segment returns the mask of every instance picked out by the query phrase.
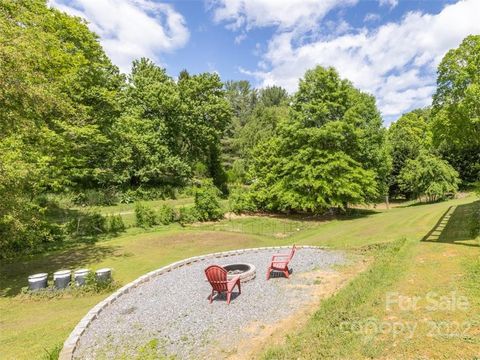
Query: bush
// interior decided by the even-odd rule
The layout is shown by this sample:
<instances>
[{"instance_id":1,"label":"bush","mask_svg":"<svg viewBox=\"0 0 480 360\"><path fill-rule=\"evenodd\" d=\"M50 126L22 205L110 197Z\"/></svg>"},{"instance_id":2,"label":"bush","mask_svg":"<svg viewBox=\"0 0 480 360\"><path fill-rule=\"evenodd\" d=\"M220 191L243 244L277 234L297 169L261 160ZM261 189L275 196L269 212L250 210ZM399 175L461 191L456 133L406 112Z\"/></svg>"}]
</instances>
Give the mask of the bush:
<instances>
[{"instance_id":1,"label":"bush","mask_svg":"<svg viewBox=\"0 0 480 360\"><path fill-rule=\"evenodd\" d=\"M158 220L161 224L166 225L170 224L175 221L175 212L172 206L171 206L167 204L162 204L157 213Z\"/></svg>"},{"instance_id":2,"label":"bush","mask_svg":"<svg viewBox=\"0 0 480 360\"><path fill-rule=\"evenodd\" d=\"M243 190L239 189L231 194L229 201L229 210L237 214L248 212L253 212L257 210L254 202L250 198L247 190Z\"/></svg>"},{"instance_id":3,"label":"bush","mask_svg":"<svg viewBox=\"0 0 480 360\"><path fill-rule=\"evenodd\" d=\"M197 212L199 220L204 221L213 220L217 220L223 217L223 211L220 205L220 191L213 184L210 180L205 180L200 187L196 190L195 195L195 208Z\"/></svg>"},{"instance_id":4,"label":"bush","mask_svg":"<svg viewBox=\"0 0 480 360\"><path fill-rule=\"evenodd\" d=\"M426 152L421 152L419 156L415 159L408 159L405 164L398 177L398 182L400 189L405 193L410 193L419 198L424 195L428 201L436 201L445 198L447 194L456 192L458 188L459 180L457 171L445 161L437 157Z\"/></svg>"},{"instance_id":5,"label":"bush","mask_svg":"<svg viewBox=\"0 0 480 360\"><path fill-rule=\"evenodd\" d=\"M136 225L139 227L148 228L159 224L157 217L157 216L154 210L146 205L139 203L138 202L135 206Z\"/></svg>"},{"instance_id":6,"label":"bush","mask_svg":"<svg viewBox=\"0 0 480 360\"><path fill-rule=\"evenodd\" d=\"M31 254L40 252L57 245L61 244L64 239L64 230L62 226L52 223L44 218L42 212L43 208L30 204L26 204L25 208L20 211L0 216L0 259L6 258L10 258L24 254Z\"/></svg>"},{"instance_id":7,"label":"bush","mask_svg":"<svg viewBox=\"0 0 480 360\"><path fill-rule=\"evenodd\" d=\"M182 224L186 224L193 223L199 221L199 215L195 207L181 207L179 211L179 222Z\"/></svg>"},{"instance_id":8,"label":"bush","mask_svg":"<svg viewBox=\"0 0 480 360\"><path fill-rule=\"evenodd\" d=\"M85 213L82 213L69 221L66 226L66 230L68 234L76 236L94 236L104 234L108 232L108 228L107 219L99 213L95 212L89 212Z\"/></svg>"},{"instance_id":9,"label":"bush","mask_svg":"<svg viewBox=\"0 0 480 360\"><path fill-rule=\"evenodd\" d=\"M134 203L136 200L135 191L131 189L127 189L127 190L120 192L119 197L119 202L123 204L127 204Z\"/></svg>"},{"instance_id":10,"label":"bush","mask_svg":"<svg viewBox=\"0 0 480 360\"><path fill-rule=\"evenodd\" d=\"M113 234L117 234L121 232L125 231L126 228L122 218L121 215L112 215L107 217L108 221L108 232Z\"/></svg>"},{"instance_id":11,"label":"bush","mask_svg":"<svg viewBox=\"0 0 480 360\"><path fill-rule=\"evenodd\" d=\"M230 183L244 183L246 179L246 168L245 161L242 159L238 159L233 162L232 167L231 169L227 171L227 176L229 184Z\"/></svg>"}]
</instances>

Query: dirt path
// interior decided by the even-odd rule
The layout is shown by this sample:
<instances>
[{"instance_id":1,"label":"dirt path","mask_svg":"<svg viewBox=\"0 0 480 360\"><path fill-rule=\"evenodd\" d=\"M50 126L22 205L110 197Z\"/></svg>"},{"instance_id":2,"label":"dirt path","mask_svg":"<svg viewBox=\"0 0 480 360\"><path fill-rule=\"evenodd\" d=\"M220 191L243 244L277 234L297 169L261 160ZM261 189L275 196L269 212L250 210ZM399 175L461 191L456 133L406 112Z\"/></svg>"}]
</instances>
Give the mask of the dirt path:
<instances>
[{"instance_id":1,"label":"dirt path","mask_svg":"<svg viewBox=\"0 0 480 360\"><path fill-rule=\"evenodd\" d=\"M469 291L466 285L468 273L467 265L474 262L480 255L478 240L470 239L465 221L472 207L461 205L449 209L432 230L416 247L413 262L407 271L406 276L385 295L384 308L379 311L375 329L379 332L374 338L380 350L377 358L386 359L477 359L480 355L480 299Z\"/></svg>"}]
</instances>

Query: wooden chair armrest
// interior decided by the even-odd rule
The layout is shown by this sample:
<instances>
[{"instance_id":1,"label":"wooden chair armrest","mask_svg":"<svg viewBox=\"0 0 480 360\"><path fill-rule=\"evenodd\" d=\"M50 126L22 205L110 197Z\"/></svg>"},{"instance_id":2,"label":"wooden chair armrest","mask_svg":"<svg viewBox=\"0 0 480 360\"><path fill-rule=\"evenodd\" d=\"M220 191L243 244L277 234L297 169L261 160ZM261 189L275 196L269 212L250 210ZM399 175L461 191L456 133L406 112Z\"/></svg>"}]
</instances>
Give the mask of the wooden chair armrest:
<instances>
[{"instance_id":1,"label":"wooden chair armrest","mask_svg":"<svg viewBox=\"0 0 480 360\"><path fill-rule=\"evenodd\" d=\"M238 275L232 278L232 279L228 281L227 286L227 287L229 290L229 291L233 289L233 288L237 282L240 282L240 276Z\"/></svg>"}]
</instances>

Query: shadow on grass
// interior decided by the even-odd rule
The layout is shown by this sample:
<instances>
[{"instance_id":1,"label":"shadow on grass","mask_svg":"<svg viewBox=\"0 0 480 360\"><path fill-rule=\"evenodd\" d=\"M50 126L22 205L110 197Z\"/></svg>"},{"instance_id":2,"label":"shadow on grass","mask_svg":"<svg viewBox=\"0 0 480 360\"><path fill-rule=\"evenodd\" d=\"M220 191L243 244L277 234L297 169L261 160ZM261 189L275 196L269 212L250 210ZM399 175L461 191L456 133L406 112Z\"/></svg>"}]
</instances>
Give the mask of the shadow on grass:
<instances>
[{"instance_id":1,"label":"shadow on grass","mask_svg":"<svg viewBox=\"0 0 480 360\"><path fill-rule=\"evenodd\" d=\"M473 212L479 204L480 200L472 203L455 206L450 206L447 211L443 214L433 228L423 237L422 242L447 243L472 247L479 247L478 242L474 243L470 231L470 220Z\"/></svg>"},{"instance_id":2,"label":"shadow on grass","mask_svg":"<svg viewBox=\"0 0 480 360\"><path fill-rule=\"evenodd\" d=\"M335 220L350 220L356 218L361 218L373 215L380 213L380 212L374 209L366 209L350 208L345 211L328 211L322 214L294 213L289 214L283 213L257 212L245 215L262 218L261 217L277 219L284 220L303 221L307 222L310 221L317 222Z\"/></svg>"},{"instance_id":3,"label":"shadow on grass","mask_svg":"<svg viewBox=\"0 0 480 360\"><path fill-rule=\"evenodd\" d=\"M222 220L218 222L201 223L193 225L198 228L209 231L221 231L269 236L277 238L285 238L304 230L310 229L321 223L335 220L342 221L358 219L368 217L382 212L372 209L360 209L352 208L343 212L335 211L327 212L321 215L317 214L294 213L292 214L281 213L261 212L250 213L239 215L231 213Z\"/></svg>"},{"instance_id":4,"label":"shadow on grass","mask_svg":"<svg viewBox=\"0 0 480 360\"><path fill-rule=\"evenodd\" d=\"M441 199L432 201L412 200L404 200L405 204L396 206L399 208L404 208L417 207L422 206L435 204L440 203L454 199L452 198L448 198L446 199Z\"/></svg>"},{"instance_id":5,"label":"shadow on grass","mask_svg":"<svg viewBox=\"0 0 480 360\"><path fill-rule=\"evenodd\" d=\"M49 281L52 277L52 273L61 269L69 269L74 270L92 263L99 262L107 257L120 256L117 251L120 247L116 246L112 246L88 244L75 248L67 249L48 254L37 255L33 257L27 257L10 262L3 262L0 266L0 296L5 296L7 297L14 296L21 292L22 287L28 286L28 276L32 274L44 272L49 273Z\"/></svg>"},{"instance_id":6,"label":"shadow on grass","mask_svg":"<svg viewBox=\"0 0 480 360\"><path fill-rule=\"evenodd\" d=\"M46 210L45 214L48 219L52 222L59 224L64 224L82 214L82 210L60 207L56 202L50 201L45 200L44 207L45 205Z\"/></svg>"}]
</instances>

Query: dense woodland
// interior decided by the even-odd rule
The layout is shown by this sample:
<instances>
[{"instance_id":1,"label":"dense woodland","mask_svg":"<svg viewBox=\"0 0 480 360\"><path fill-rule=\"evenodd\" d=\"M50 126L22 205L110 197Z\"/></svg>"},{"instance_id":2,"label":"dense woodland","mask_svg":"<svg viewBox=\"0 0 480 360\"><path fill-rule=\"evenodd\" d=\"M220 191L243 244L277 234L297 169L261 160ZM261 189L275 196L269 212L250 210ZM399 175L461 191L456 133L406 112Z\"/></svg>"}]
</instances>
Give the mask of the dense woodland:
<instances>
[{"instance_id":1,"label":"dense woodland","mask_svg":"<svg viewBox=\"0 0 480 360\"><path fill-rule=\"evenodd\" d=\"M256 89L247 81L224 81L215 73L190 74L186 69L174 77L148 59L139 59L133 62L130 75L121 74L104 52L96 35L91 32L83 21L48 7L43 0L25 2L8 1L0 3L0 199L0 258L43 250L48 244L60 242L69 235L67 226L52 220L49 214L54 204L51 196L64 196L81 205L101 205L175 196L179 192L197 188L196 199L209 205L216 196L230 197L233 211L262 211L321 214L327 211L343 211L353 205L374 203L394 198L421 198L425 201L437 201L479 181L480 169L480 36L468 36L457 49L450 50L439 64L437 86L431 107L406 113L388 128L384 125L374 97L357 89L333 68L317 67L307 71L299 81L298 91L291 95L278 86ZM218 218L220 214L208 211L198 219Z\"/></svg>"}]
</instances>

